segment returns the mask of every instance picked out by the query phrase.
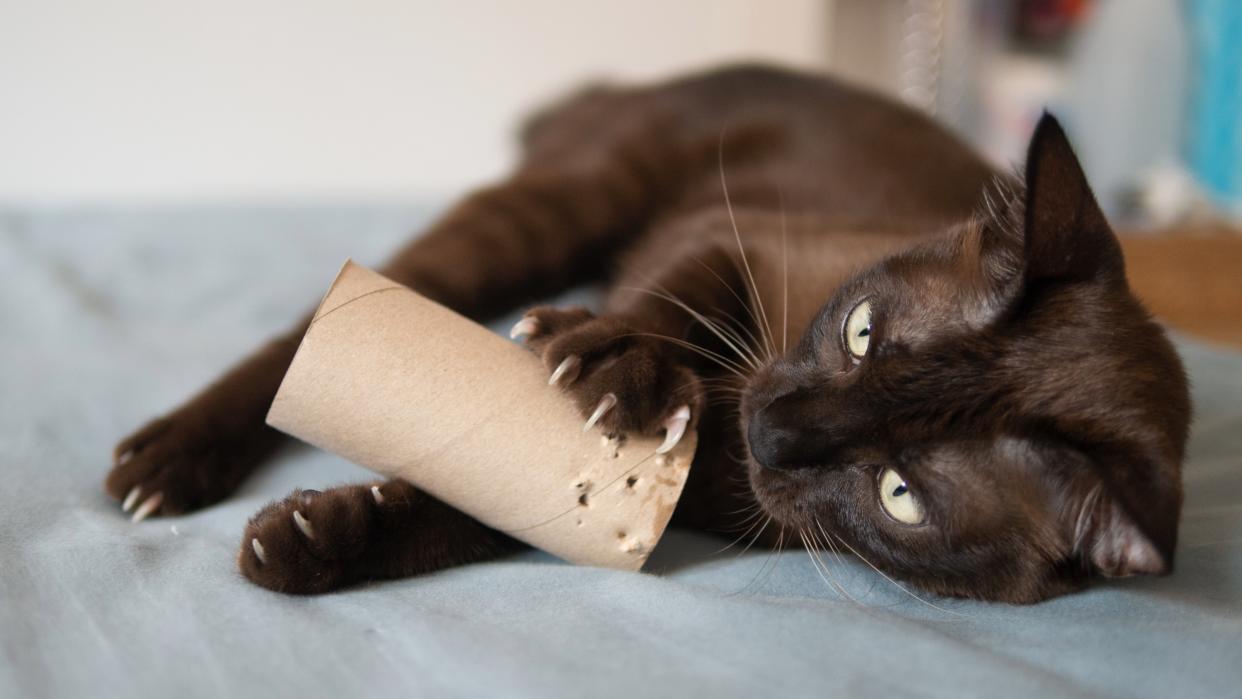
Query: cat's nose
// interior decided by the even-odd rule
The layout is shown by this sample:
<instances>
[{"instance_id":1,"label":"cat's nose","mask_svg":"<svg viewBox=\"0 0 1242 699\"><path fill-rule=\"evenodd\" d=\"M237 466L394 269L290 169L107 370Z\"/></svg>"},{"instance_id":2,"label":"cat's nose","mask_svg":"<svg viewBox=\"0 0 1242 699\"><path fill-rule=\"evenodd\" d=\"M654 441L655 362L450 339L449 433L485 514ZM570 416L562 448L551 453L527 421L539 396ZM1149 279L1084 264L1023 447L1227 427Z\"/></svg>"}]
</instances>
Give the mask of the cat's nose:
<instances>
[{"instance_id":1,"label":"cat's nose","mask_svg":"<svg viewBox=\"0 0 1242 699\"><path fill-rule=\"evenodd\" d=\"M748 429L748 439L751 453L754 459L765 468L782 469L793 467L785 458L796 436L787 430L766 425L760 418L762 412L752 420Z\"/></svg>"},{"instance_id":2,"label":"cat's nose","mask_svg":"<svg viewBox=\"0 0 1242 699\"><path fill-rule=\"evenodd\" d=\"M747 436L752 457L762 466L769 469L786 470L815 466L825 462L831 449L831 441L826 430L815 426L788 421L770 406L761 410L753 416L748 427Z\"/></svg>"}]
</instances>

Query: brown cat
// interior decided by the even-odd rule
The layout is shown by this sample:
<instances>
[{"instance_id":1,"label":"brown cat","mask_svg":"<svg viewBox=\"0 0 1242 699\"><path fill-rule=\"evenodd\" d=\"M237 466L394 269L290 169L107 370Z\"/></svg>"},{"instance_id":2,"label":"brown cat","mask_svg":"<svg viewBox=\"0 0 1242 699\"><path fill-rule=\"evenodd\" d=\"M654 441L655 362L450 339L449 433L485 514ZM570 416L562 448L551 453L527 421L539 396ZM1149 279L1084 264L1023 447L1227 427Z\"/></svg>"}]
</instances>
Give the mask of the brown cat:
<instances>
[{"instance_id":1,"label":"brown cat","mask_svg":"<svg viewBox=\"0 0 1242 699\"><path fill-rule=\"evenodd\" d=\"M608 428L679 437L687 422L701 430L699 453L673 523L718 532L735 530L747 509L760 508L749 535L768 545L780 541L849 549L897 579L946 595L1029 603L1078 588L1092 575L1164 574L1172 569L1181 500L1180 470L1190 410L1186 378L1174 349L1127 288L1121 252L1060 126L1045 116L1033 137L1024 178L998 175L934 122L892 102L821 77L743 66L644 88L592 88L535 117L524 131L525 158L510 179L469 196L393 259L383 273L470 317L487 320L522 303L591 280L611 283L602 313L536 307L515 328L590 419ZM259 512L246 528L240 554L241 572L261 586L294 593L322 592L365 579L406 576L502 555L519 544L399 481L298 493ZM262 419L303 332L304 323L268 344L182 407L119 443L106 489L139 519L202 508L228 495L282 440Z\"/></svg>"}]
</instances>

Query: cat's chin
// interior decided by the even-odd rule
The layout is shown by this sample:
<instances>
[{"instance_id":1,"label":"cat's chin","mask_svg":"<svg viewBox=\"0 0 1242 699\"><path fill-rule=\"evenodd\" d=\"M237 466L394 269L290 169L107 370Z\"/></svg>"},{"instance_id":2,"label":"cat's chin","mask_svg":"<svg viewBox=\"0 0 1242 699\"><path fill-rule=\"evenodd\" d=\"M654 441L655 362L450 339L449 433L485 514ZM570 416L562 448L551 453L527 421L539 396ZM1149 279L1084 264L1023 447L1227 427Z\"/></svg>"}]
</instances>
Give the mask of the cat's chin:
<instances>
[{"instance_id":1,"label":"cat's chin","mask_svg":"<svg viewBox=\"0 0 1242 699\"><path fill-rule=\"evenodd\" d=\"M748 476L750 487L763 511L772 516L776 522L790 527L799 528L811 525L820 519L816 516L817 507L822 505L814 496L818 491L819 483L815 469L802 469L780 470L765 467L750 458L748 464Z\"/></svg>"}]
</instances>

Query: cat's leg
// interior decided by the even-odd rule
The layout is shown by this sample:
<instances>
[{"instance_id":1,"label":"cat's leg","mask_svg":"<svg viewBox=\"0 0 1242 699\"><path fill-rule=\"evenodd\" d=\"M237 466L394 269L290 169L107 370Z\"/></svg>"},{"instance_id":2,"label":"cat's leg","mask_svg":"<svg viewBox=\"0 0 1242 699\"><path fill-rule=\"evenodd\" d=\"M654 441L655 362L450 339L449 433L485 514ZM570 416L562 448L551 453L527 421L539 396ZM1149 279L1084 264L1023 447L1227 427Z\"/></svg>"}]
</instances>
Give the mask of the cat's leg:
<instances>
[{"instance_id":1,"label":"cat's leg","mask_svg":"<svg viewBox=\"0 0 1242 699\"><path fill-rule=\"evenodd\" d=\"M240 571L255 584L277 591L295 594L321 593L364 581L405 577L496 557L521 549L524 545L427 495L406 481L394 481L339 487L320 492L301 489L259 511L246 526L238 558Z\"/></svg>"},{"instance_id":2,"label":"cat's leg","mask_svg":"<svg viewBox=\"0 0 1242 699\"><path fill-rule=\"evenodd\" d=\"M649 134L635 133L629 141L594 145L596 151L573 163L530 163L505 183L475 193L446 214L426 234L414 240L382 270L388 276L465 315L479 319L507 311L522 301L557 292L600 272L630 233L638 229L674 188L669 182L681 168L682 154ZM154 514L176 514L209 505L228 495L282 440L281 435L264 424L264 417L307 325L305 320L245 360L177 410L140 429L117 445L105 488L136 520Z\"/></svg>"}]
</instances>

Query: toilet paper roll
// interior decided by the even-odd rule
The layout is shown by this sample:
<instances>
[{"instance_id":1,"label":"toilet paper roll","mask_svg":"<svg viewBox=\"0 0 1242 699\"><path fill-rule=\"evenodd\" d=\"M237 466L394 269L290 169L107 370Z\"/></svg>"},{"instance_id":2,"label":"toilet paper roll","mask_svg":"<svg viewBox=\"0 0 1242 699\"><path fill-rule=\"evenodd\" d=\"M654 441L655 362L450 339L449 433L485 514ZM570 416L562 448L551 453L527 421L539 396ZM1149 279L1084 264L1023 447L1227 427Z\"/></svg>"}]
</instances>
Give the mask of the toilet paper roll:
<instances>
[{"instance_id":1,"label":"toilet paper roll","mask_svg":"<svg viewBox=\"0 0 1242 699\"><path fill-rule=\"evenodd\" d=\"M404 479L491 527L574 563L632 570L639 570L663 533L685 483L698 436L690 430L668 454L655 453L663 439L632 435L606 436L596 429L583 433L583 416L562 390L548 385L548 373L535 355L467 319L366 268L347 261L323 299L272 404L267 420L271 426L386 476Z\"/></svg>"}]
</instances>

